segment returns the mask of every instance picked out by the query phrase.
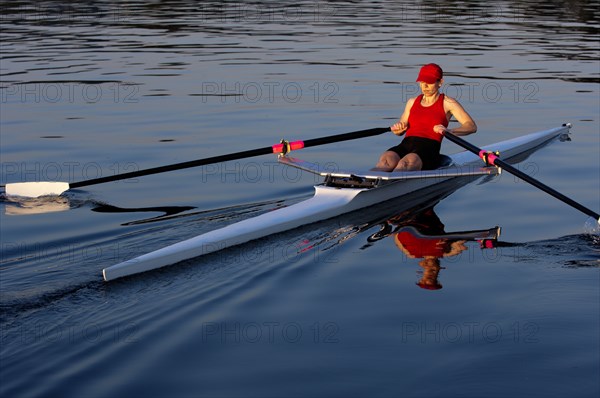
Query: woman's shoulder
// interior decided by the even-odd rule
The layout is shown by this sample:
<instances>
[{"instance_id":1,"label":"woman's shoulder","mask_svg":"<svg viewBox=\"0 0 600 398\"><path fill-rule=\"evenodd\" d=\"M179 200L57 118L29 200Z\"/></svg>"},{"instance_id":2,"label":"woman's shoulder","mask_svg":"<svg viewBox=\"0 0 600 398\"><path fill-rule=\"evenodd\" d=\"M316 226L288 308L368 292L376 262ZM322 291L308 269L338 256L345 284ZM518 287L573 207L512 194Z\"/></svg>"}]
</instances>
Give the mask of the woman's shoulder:
<instances>
[{"instance_id":1,"label":"woman's shoulder","mask_svg":"<svg viewBox=\"0 0 600 398\"><path fill-rule=\"evenodd\" d=\"M418 96L410 98L407 101L407 105L412 105L414 102L422 97L422 95L418 95Z\"/></svg>"},{"instance_id":2,"label":"woman's shoulder","mask_svg":"<svg viewBox=\"0 0 600 398\"><path fill-rule=\"evenodd\" d=\"M444 99L444 102L451 103L458 103L458 100L445 94L442 94Z\"/></svg>"},{"instance_id":3,"label":"woman's shoulder","mask_svg":"<svg viewBox=\"0 0 600 398\"><path fill-rule=\"evenodd\" d=\"M444 95L444 106L450 108L456 107L457 106L462 107L462 106L457 99L454 98L447 95Z\"/></svg>"}]
</instances>

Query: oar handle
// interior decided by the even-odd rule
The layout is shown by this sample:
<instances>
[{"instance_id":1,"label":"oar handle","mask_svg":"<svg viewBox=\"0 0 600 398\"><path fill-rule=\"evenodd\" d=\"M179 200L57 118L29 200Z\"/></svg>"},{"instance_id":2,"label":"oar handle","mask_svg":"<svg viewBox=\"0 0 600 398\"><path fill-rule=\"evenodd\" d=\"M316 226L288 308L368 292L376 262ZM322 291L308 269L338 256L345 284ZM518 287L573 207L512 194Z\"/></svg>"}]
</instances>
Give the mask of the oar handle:
<instances>
[{"instance_id":1,"label":"oar handle","mask_svg":"<svg viewBox=\"0 0 600 398\"><path fill-rule=\"evenodd\" d=\"M501 168L505 171L510 173L569 205L585 214L594 218L600 224L600 214L597 213L559 192L537 180L526 174L499 158L496 154L485 151L462 139L456 136L447 130L443 135L449 140L477 155L487 163Z\"/></svg>"}]
</instances>

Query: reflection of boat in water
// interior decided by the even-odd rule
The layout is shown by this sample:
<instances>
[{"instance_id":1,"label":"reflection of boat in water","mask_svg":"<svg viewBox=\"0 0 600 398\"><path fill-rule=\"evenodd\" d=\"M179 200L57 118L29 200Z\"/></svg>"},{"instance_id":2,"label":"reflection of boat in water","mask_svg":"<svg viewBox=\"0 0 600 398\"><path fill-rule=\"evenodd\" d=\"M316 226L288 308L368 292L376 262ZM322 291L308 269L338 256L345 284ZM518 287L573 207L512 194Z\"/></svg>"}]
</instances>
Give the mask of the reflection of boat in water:
<instances>
[{"instance_id":1,"label":"reflection of boat in water","mask_svg":"<svg viewBox=\"0 0 600 398\"><path fill-rule=\"evenodd\" d=\"M373 205L452 181L497 173L496 169L480 167L481 161L478 156L468 152L461 152L451 156L451 166L431 171L388 173L367 171L335 172L321 169L316 165L285 157L280 160L284 163L323 176L326 182L315 187L315 195L308 200L218 229L117 264L102 270L106 281L155 269L278 233L369 207L369 213ZM500 150L507 161L525 156L562 134L568 133L570 125L527 135L488 146L489 150Z\"/></svg>"},{"instance_id":2,"label":"reflection of boat in water","mask_svg":"<svg viewBox=\"0 0 600 398\"><path fill-rule=\"evenodd\" d=\"M493 248L500 234L500 227L496 226L488 229L451 232L445 232L445 227L431 206L417 213L404 212L384 222L379 231L371 235L367 240L372 243L387 237L393 237L395 244L407 258L420 259L419 265L422 269L422 276L416 284L424 289L437 290L443 288L438 279L438 275L442 268L440 259L459 255L467 249L466 241L477 241L482 249Z\"/></svg>"}]
</instances>

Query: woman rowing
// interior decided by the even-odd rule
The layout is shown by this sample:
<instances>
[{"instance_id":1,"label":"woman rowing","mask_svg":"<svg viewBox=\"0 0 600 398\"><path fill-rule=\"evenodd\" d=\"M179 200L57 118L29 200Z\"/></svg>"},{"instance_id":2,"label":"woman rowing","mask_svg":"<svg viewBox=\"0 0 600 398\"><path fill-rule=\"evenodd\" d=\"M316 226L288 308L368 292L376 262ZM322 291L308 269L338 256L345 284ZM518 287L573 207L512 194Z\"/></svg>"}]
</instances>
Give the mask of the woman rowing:
<instances>
[{"instance_id":1,"label":"woman rowing","mask_svg":"<svg viewBox=\"0 0 600 398\"><path fill-rule=\"evenodd\" d=\"M448 131L459 136L471 134L477 132L477 127L474 121L457 100L440 93L440 89L443 83L443 70L436 64L431 63L423 66L420 70L417 80L420 84L422 94L408 100L404 111L398 122L390 127L393 133L399 136L407 134L400 144L389 149L382 154L374 170L381 171L401 171L430 170L439 167L440 150L444 132ZM461 124L458 128L447 129L451 115Z\"/></svg>"}]
</instances>

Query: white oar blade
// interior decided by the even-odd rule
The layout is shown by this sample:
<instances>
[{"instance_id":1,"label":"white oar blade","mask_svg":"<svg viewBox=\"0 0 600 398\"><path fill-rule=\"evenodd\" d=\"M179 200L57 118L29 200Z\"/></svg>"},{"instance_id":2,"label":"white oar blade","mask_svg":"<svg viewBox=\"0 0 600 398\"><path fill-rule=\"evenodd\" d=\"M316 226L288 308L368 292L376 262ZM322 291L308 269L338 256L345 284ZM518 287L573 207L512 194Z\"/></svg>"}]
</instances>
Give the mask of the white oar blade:
<instances>
[{"instance_id":1,"label":"white oar blade","mask_svg":"<svg viewBox=\"0 0 600 398\"><path fill-rule=\"evenodd\" d=\"M69 183L63 182L24 182L22 183L12 183L6 184L5 189L6 196L11 197L23 197L34 198L44 196L57 196L69 189Z\"/></svg>"}]
</instances>

